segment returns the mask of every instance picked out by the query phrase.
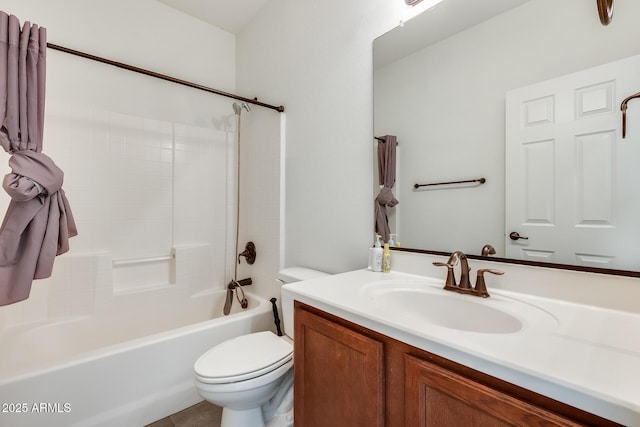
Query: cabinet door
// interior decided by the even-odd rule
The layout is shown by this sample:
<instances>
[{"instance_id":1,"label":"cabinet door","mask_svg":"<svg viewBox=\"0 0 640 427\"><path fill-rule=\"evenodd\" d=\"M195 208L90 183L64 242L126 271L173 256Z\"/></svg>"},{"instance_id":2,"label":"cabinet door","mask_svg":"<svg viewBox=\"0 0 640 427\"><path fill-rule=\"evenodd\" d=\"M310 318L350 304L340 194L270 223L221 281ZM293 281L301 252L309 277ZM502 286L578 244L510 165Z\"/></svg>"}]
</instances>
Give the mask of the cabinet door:
<instances>
[{"instance_id":1,"label":"cabinet door","mask_svg":"<svg viewBox=\"0 0 640 427\"><path fill-rule=\"evenodd\" d=\"M294 362L295 377L294 388L294 400L295 404L294 417L296 427L313 427L317 426L336 427L340 426L361 427L384 426L384 387L383 344L380 342L307 311L298 308L295 313Z\"/></svg>"},{"instance_id":2,"label":"cabinet door","mask_svg":"<svg viewBox=\"0 0 640 427\"><path fill-rule=\"evenodd\" d=\"M423 426L454 427L454 426L467 427L534 426L577 426L578 424L538 407L480 384L427 361L405 354L406 408L406 427Z\"/></svg>"}]
</instances>

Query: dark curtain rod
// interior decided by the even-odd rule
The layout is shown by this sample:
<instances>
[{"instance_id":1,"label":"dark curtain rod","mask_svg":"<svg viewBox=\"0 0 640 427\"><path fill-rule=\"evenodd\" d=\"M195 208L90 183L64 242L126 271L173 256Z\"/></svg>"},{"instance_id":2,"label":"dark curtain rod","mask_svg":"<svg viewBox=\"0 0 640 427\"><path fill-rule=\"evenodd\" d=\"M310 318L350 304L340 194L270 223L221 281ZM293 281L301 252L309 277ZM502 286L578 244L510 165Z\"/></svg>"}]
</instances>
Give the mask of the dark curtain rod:
<instances>
[{"instance_id":1,"label":"dark curtain rod","mask_svg":"<svg viewBox=\"0 0 640 427\"><path fill-rule=\"evenodd\" d=\"M127 70L135 72L167 81L215 94L231 98L278 111L279 112L284 112L284 107L272 105L257 101L257 98L253 99L247 98L237 95L194 83L163 74L158 73L148 70L97 56L65 47L51 43L47 43L48 48L81 57L87 59L103 63Z\"/></svg>"}]
</instances>

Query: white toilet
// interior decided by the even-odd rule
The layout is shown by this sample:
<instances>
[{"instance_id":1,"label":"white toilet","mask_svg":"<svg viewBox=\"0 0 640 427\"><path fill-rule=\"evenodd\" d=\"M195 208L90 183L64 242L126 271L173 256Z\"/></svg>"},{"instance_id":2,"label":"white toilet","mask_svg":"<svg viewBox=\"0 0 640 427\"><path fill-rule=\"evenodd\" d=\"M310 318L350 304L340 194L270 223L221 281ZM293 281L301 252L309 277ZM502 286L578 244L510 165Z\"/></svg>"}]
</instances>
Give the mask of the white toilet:
<instances>
[{"instance_id":1,"label":"white toilet","mask_svg":"<svg viewBox=\"0 0 640 427\"><path fill-rule=\"evenodd\" d=\"M282 312L287 312L283 317L285 336L280 337L270 331L247 334L226 341L210 349L197 360L194 365L196 390L206 400L223 408L221 427L293 427L293 340L292 307L285 307ZM279 274L280 281L287 283L321 277L328 274L305 268L295 267L282 270Z\"/></svg>"}]
</instances>

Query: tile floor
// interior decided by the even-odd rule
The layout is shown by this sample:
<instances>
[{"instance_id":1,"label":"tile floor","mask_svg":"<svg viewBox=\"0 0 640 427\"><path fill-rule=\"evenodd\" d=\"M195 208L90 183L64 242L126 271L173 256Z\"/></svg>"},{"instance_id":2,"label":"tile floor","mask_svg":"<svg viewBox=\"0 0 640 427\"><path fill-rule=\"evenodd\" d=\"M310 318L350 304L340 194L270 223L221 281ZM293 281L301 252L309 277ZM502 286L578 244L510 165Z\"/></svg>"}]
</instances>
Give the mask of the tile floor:
<instances>
[{"instance_id":1,"label":"tile floor","mask_svg":"<svg viewBox=\"0 0 640 427\"><path fill-rule=\"evenodd\" d=\"M204 401L148 425L145 427L220 427L222 408L205 401Z\"/></svg>"}]
</instances>

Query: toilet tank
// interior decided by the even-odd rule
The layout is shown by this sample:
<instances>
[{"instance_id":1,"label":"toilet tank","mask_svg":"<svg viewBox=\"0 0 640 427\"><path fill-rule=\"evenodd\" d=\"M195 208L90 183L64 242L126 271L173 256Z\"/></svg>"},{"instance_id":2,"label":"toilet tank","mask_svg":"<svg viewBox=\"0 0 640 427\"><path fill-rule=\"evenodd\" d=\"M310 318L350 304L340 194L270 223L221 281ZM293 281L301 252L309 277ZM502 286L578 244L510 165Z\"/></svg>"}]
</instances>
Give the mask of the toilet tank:
<instances>
[{"instance_id":1,"label":"toilet tank","mask_svg":"<svg viewBox=\"0 0 640 427\"><path fill-rule=\"evenodd\" d=\"M329 276L328 273L302 267L290 267L280 271L278 275L278 280L283 284L296 282ZM293 303L293 299L281 293L282 314L284 326L284 332L289 338L293 339L293 312L294 308Z\"/></svg>"}]
</instances>

